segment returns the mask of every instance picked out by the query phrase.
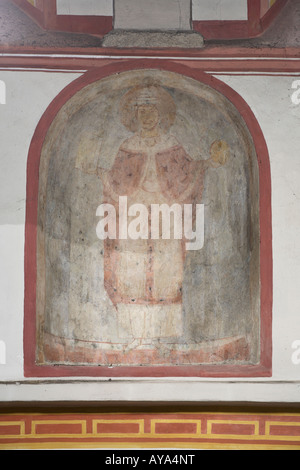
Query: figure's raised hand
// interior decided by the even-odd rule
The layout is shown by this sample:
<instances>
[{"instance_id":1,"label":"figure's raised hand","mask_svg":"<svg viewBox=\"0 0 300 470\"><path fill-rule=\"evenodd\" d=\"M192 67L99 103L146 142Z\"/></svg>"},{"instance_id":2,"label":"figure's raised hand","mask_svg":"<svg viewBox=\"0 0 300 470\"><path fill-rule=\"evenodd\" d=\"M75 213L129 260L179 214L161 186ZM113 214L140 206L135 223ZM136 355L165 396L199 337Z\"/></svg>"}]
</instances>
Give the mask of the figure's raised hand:
<instances>
[{"instance_id":1,"label":"figure's raised hand","mask_svg":"<svg viewBox=\"0 0 300 470\"><path fill-rule=\"evenodd\" d=\"M226 164L229 159L230 155L230 149L226 141L219 140L212 143L210 150L210 155L209 162L211 167L217 168Z\"/></svg>"}]
</instances>

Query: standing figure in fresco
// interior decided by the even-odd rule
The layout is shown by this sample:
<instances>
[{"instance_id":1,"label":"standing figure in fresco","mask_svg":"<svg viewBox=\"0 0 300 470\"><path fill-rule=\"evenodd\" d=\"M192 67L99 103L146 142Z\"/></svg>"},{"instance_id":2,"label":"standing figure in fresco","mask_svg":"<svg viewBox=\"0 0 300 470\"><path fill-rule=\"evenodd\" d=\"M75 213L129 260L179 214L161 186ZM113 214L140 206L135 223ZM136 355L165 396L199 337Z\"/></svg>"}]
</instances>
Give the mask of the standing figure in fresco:
<instances>
[{"instance_id":1,"label":"standing figure in fresco","mask_svg":"<svg viewBox=\"0 0 300 470\"><path fill-rule=\"evenodd\" d=\"M150 210L151 204L167 204L171 206L175 203L180 205L201 203L206 169L210 167L216 168L224 164L228 157L228 145L220 140L212 145L210 159L195 161L187 153L176 137L169 132L176 117L176 108L173 98L165 89L157 85L135 86L123 96L120 105L120 114L123 125L134 134L122 143L116 156L112 167L108 172L100 168L94 171L101 179L103 184L103 202L114 205L118 219L119 196L127 196L128 208L133 204L142 204ZM155 340L168 339L172 344L182 333L182 289L185 257L186 255L185 240L171 239L162 239L152 240L150 234L147 239L104 239L104 280L105 288L117 311L119 330L119 337L127 341L129 348L152 348Z\"/></svg>"}]
</instances>

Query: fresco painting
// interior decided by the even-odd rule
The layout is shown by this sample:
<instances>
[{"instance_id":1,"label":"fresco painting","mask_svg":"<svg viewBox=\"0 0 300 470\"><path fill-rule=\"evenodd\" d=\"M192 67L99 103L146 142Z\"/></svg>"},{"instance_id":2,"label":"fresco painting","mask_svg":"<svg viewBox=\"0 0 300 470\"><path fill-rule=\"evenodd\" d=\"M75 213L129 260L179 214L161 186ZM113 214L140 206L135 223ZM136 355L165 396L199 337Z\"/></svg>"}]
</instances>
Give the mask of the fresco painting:
<instances>
[{"instance_id":1,"label":"fresco painting","mask_svg":"<svg viewBox=\"0 0 300 470\"><path fill-rule=\"evenodd\" d=\"M206 85L176 73L150 69L120 73L94 82L75 94L60 110L49 129L41 154L38 220L37 283L37 364L48 364L132 366L224 364L257 364L259 360L260 302L259 255L259 190L257 157L250 134L237 110L223 95ZM161 227L153 239L150 219L143 225L137 211L130 213L130 208L146 208L149 215L154 205L180 209L182 215L189 206L193 234L197 233L197 207L203 206L203 244L197 249L187 249L189 240L184 231L182 237L162 237ZM114 208L117 236L101 239L97 236L98 210L101 203ZM126 198L126 235L129 224L135 224L137 237L119 237L124 231L120 215L120 200ZM175 214L170 210L170 235L175 231Z\"/></svg>"}]
</instances>

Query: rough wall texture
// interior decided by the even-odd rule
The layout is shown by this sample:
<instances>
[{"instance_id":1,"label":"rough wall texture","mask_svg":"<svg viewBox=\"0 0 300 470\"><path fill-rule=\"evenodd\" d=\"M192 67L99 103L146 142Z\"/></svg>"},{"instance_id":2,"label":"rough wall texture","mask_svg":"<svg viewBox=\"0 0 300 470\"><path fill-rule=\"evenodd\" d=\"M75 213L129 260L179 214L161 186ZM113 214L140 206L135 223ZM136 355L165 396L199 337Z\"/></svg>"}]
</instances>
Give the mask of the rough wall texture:
<instances>
[{"instance_id":1,"label":"rough wall texture","mask_svg":"<svg viewBox=\"0 0 300 470\"><path fill-rule=\"evenodd\" d=\"M216 363L256 363L259 359L259 262L258 181L256 156L251 139L239 114L225 98L205 85L174 73L147 70L122 73L94 83L76 94L62 109L48 132L41 157L38 238L38 279L39 361L43 363L161 365ZM118 211L118 196L128 196L128 206L138 202L148 207L153 203L201 204L205 206L205 237L203 249L187 251L181 240L98 240L96 209L103 202L113 203ZM138 113L142 106L152 110L144 122ZM150 134L146 132L151 120L153 126Z\"/></svg>"},{"instance_id":2,"label":"rough wall texture","mask_svg":"<svg viewBox=\"0 0 300 470\"><path fill-rule=\"evenodd\" d=\"M46 31L41 29L38 25L9 0L1 0L0 5L0 45L5 46L22 46L45 47L102 47L103 43L102 39L97 37L85 34L66 33ZM273 23L263 35L253 39L237 40L206 41L207 45L217 42L224 46L228 43L231 45L237 44L241 47L270 47L274 48L291 47L299 47L300 41L298 32L300 27L300 0L294 0L288 2ZM190 34L190 41L196 41L196 37ZM181 46L181 41L176 47L185 47L185 44ZM117 46L122 46L122 43L118 40ZM112 41L110 34L107 40ZM163 42L162 46L166 47L168 45ZM192 42L189 47L194 47ZM201 40L199 34L197 39Z\"/></svg>"}]
</instances>

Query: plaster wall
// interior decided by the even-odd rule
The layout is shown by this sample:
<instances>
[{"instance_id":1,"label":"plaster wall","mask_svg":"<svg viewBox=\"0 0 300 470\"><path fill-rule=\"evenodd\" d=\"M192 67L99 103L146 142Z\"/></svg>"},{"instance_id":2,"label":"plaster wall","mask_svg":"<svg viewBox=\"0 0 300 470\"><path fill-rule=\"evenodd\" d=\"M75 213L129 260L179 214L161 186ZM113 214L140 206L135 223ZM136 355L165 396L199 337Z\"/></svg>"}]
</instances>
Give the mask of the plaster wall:
<instances>
[{"instance_id":1,"label":"plaster wall","mask_svg":"<svg viewBox=\"0 0 300 470\"><path fill-rule=\"evenodd\" d=\"M24 292L24 240L27 156L31 138L40 119L49 104L60 91L81 74L77 73L23 71L0 71L0 79L6 83L6 104L0 104L1 173L0 177L0 341L6 358L0 357L0 399L4 401L19 400L68 400L141 401L145 400L198 401L237 401L292 402L298 401L300 370L299 355L295 346L300 338L299 310L300 248L298 243L300 232L300 202L299 185L300 171L298 134L300 114L300 105L291 99L295 90L291 85L300 78L295 76L225 75L216 76L237 91L251 107L264 133L270 155L272 187L274 291L273 314L273 374L271 378L254 379L140 379L96 380L90 381L86 378L76 379L74 383L59 384L40 381L35 385L23 379L23 314Z\"/></svg>"},{"instance_id":2,"label":"plaster wall","mask_svg":"<svg viewBox=\"0 0 300 470\"><path fill-rule=\"evenodd\" d=\"M114 0L114 25L115 29L150 30L157 30L161 29L170 30L187 30L191 29L191 9L190 0L165 0L162 2L159 0Z\"/></svg>"},{"instance_id":3,"label":"plaster wall","mask_svg":"<svg viewBox=\"0 0 300 470\"><path fill-rule=\"evenodd\" d=\"M57 0L57 15L74 15L107 16L113 16L113 0L86 0L83 2L80 0Z\"/></svg>"},{"instance_id":4,"label":"plaster wall","mask_svg":"<svg viewBox=\"0 0 300 470\"><path fill-rule=\"evenodd\" d=\"M193 20L197 21L210 20L248 20L248 15L247 0L210 0L209 2L206 0L192 0L192 12Z\"/></svg>"},{"instance_id":5,"label":"plaster wall","mask_svg":"<svg viewBox=\"0 0 300 470\"><path fill-rule=\"evenodd\" d=\"M57 15L94 15L112 16L115 2L115 14L116 12L115 25L116 28L131 28L136 29L137 23L140 29L151 27L159 27L164 26L173 28L174 23L182 23L181 29L190 29L190 23L191 10L192 10L192 20L247 20L248 16L247 5L247 0L192 0L192 9L191 9L190 0L181 0L179 2L172 0L165 0L162 2L156 0L147 1L141 0L103 0L99 1L95 0L61 0L57 0ZM158 6L160 10L158 15Z\"/></svg>"}]
</instances>

